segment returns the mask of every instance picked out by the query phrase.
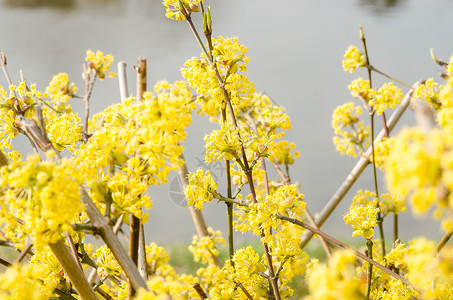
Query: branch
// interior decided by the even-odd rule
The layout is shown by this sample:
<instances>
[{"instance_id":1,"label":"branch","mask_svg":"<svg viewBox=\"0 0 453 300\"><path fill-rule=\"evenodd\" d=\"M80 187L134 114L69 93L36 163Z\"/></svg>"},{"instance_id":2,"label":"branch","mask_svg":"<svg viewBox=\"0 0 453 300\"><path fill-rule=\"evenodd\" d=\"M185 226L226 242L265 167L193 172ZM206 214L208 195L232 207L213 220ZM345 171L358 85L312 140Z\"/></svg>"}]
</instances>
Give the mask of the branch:
<instances>
[{"instance_id":1,"label":"branch","mask_svg":"<svg viewBox=\"0 0 453 300\"><path fill-rule=\"evenodd\" d=\"M349 190L370 162L371 152L371 147L370 147L353 168L342 184L331 198L319 215L316 219L316 224L321 227ZM399 108L395 110L389 119L387 125L389 132L391 132L407 108L410 102L413 90L420 82L416 82L413 86L413 88L406 93ZM312 232L308 231L302 236L300 248L304 248L313 236ZM385 136L385 131L383 128L374 141L375 142L379 141Z\"/></svg>"},{"instance_id":2,"label":"branch","mask_svg":"<svg viewBox=\"0 0 453 300\"><path fill-rule=\"evenodd\" d=\"M72 256L68 248L62 240L57 241L59 242L54 243L50 243L49 246L52 251L68 276L70 278L71 282L81 298L82 299L92 299L94 300L98 298L90 285L87 280L85 276Z\"/></svg>"},{"instance_id":3,"label":"branch","mask_svg":"<svg viewBox=\"0 0 453 300\"><path fill-rule=\"evenodd\" d=\"M118 75L119 85L121 101L123 104L124 102L128 96L128 89L126 73L126 66L127 66L126 62L122 61L121 61L117 63Z\"/></svg>"},{"instance_id":4,"label":"branch","mask_svg":"<svg viewBox=\"0 0 453 300\"><path fill-rule=\"evenodd\" d=\"M281 219L292 223L302 227L308 230L313 233L321 236L333 243L341 248L346 249L351 251L358 257L366 261L399 280L408 286L409 286L421 294L420 290L419 290L410 282L405 278L398 274L397 274L388 268L371 259L364 254L358 251L339 241L327 234L305 223L294 218L288 217L277 213L276 217Z\"/></svg>"},{"instance_id":5,"label":"branch","mask_svg":"<svg viewBox=\"0 0 453 300\"><path fill-rule=\"evenodd\" d=\"M83 202L85 206L86 212L91 221L98 229L100 235L106 244L111 250L113 254L129 279L133 287L137 290L141 288L148 290L148 288L144 280L143 280L134 263L128 255L125 249L113 231L109 223L109 220L103 216L90 198L88 194L83 187L80 187Z\"/></svg>"}]
</instances>

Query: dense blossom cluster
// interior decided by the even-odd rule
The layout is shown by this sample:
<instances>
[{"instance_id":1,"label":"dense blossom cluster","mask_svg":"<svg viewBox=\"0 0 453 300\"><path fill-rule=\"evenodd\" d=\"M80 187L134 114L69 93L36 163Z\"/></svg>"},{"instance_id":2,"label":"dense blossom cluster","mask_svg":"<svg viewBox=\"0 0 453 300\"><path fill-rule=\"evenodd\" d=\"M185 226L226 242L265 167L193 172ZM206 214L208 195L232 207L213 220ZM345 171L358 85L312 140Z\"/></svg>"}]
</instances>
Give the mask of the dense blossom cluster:
<instances>
[{"instance_id":1,"label":"dense blossom cluster","mask_svg":"<svg viewBox=\"0 0 453 300\"><path fill-rule=\"evenodd\" d=\"M289 168L299 155L293 142L281 139L291 126L288 114L267 95L255 93L253 82L244 75L249 59L246 55L248 48L238 43L238 38L211 38L210 11L200 0L163 0L169 19L191 21L194 12L203 12L207 49L201 42L202 54L187 61L181 71L186 81L160 81L138 101L133 96L95 115L82 126L80 116L72 111L71 98L82 98L88 104L95 78L104 79L113 61L113 56L87 50L83 75L87 85L87 95L81 97L66 73L53 76L44 94L25 82L0 89L0 174L0 243L22 251L13 264L1 258L0 262L9 268L0 275L0 299L45 299L59 297L66 299L83 298L78 281L63 260L70 260L81 275L90 272L88 287L106 299L130 299L135 292L134 299L185 299L204 298L203 293L210 299L288 299L297 296L292 283L303 276L306 284L305 299L447 299L453 294L453 250L444 240L437 244L424 238L416 238L403 245L395 234L393 246L386 249L382 231L380 240L375 239L377 226L381 230L383 219L392 213L396 225L400 214L406 212L406 198L416 214L432 211L441 222L447 238L453 230L453 55L447 63L443 63L445 84L441 85L429 78L413 90L412 97L430 103L439 126L428 131L417 128L405 128L396 136L374 141L374 123L369 126L361 119L364 108L373 122L375 113L385 115L386 110L398 107L403 96L402 91L391 81L374 90L369 80L357 78L348 87L360 105L350 102L337 107L333 113L334 145L343 154L364 156L371 149L370 159L362 160L385 172L387 192L379 194L375 176L375 190L358 190L343 221L353 227L353 235L366 238L367 252L356 251L304 222L306 216L311 218L297 183L292 183ZM215 199L227 203L230 254L226 260L220 261L220 248L227 245L220 231L205 227L205 233L193 237L189 250L200 267L191 274L178 273L169 263L170 259L164 248L154 243L139 245L142 262L137 262L145 280L142 285L131 277L124 259L106 236L121 231L122 222L132 225L135 220L146 221L151 202L148 192L150 186L165 183L171 170L184 171L183 144L195 109L218 124L218 129L205 136L206 164L225 164L228 178L225 188L210 171L201 168L187 175L186 199L194 215ZM325 244L326 261L311 260L301 249L301 240L306 228L322 236L324 240L347 249L333 252ZM351 73L360 68L378 71L368 63L368 55L351 45L344 54L343 69ZM24 159L12 147L11 140L20 133L26 133L35 146L46 153L42 159L37 153ZM262 255L252 247L234 248L233 229L257 236L263 247ZM100 235L107 243L94 246L85 239L86 234ZM94 221L92 210L98 211L109 231ZM63 151L71 158L63 158L59 151ZM61 253L67 250L69 258Z\"/></svg>"}]
</instances>

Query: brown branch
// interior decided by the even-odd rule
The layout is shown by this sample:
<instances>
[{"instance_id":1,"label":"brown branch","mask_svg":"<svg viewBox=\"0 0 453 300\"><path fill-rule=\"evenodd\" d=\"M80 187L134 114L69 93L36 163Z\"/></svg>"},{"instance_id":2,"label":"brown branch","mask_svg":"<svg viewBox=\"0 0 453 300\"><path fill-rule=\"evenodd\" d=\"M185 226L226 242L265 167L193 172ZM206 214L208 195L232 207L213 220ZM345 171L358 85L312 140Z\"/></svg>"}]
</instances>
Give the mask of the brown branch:
<instances>
[{"instance_id":1,"label":"brown branch","mask_svg":"<svg viewBox=\"0 0 453 300\"><path fill-rule=\"evenodd\" d=\"M62 240L57 241L59 242L54 243L50 243L49 246L52 251L68 276L70 278L71 282L81 298L84 299L99 299L96 295L79 266L73 258L68 248Z\"/></svg>"},{"instance_id":2,"label":"brown branch","mask_svg":"<svg viewBox=\"0 0 453 300\"><path fill-rule=\"evenodd\" d=\"M421 293L414 285L405 278L398 274L397 274L388 268L382 265L360 252L337 240L329 235L299 220L279 214L277 214L276 217L281 219L292 223L302 227L310 231L315 234L319 235L323 237L341 248L346 249L353 252L356 256L366 261L399 280L405 284L411 287L418 292Z\"/></svg>"},{"instance_id":3,"label":"brown branch","mask_svg":"<svg viewBox=\"0 0 453 300\"><path fill-rule=\"evenodd\" d=\"M130 280L132 286L137 290L141 288L148 290L148 288L145 282L140 275L134 263L128 255L126 251L109 224L109 220L103 216L90 198L88 194L82 186L81 188L82 200L85 206L86 212L92 223L94 225L98 228L100 235L106 244L111 250L116 259L123 269L126 275Z\"/></svg>"},{"instance_id":4,"label":"brown branch","mask_svg":"<svg viewBox=\"0 0 453 300\"><path fill-rule=\"evenodd\" d=\"M198 282L194 284L193 287L197 293L200 297L200 298L204 300L204 299L208 299L208 297L199 283Z\"/></svg>"}]
</instances>

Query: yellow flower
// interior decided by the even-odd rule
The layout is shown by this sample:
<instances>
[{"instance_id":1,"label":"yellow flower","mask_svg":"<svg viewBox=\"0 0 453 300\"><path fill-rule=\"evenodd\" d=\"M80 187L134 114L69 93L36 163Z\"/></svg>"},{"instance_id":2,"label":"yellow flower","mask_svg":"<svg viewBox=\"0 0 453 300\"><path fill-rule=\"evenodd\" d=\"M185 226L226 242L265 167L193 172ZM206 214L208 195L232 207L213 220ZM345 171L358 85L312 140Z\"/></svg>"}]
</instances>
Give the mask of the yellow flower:
<instances>
[{"instance_id":1,"label":"yellow flower","mask_svg":"<svg viewBox=\"0 0 453 300\"><path fill-rule=\"evenodd\" d=\"M214 130L211 134L205 137L206 145L206 162L216 162L219 160L231 160L239 156L242 144L239 135L239 130L235 128L231 123L226 122L222 124L221 130Z\"/></svg>"},{"instance_id":2,"label":"yellow flower","mask_svg":"<svg viewBox=\"0 0 453 300\"><path fill-rule=\"evenodd\" d=\"M397 104L400 104L400 100L403 96L401 90L395 86L391 81L390 83L386 83L382 85L382 87L378 89L374 96L374 98L370 101L370 105L375 109L378 114L382 114L386 108L395 108Z\"/></svg>"},{"instance_id":3,"label":"yellow flower","mask_svg":"<svg viewBox=\"0 0 453 300\"><path fill-rule=\"evenodd\" d=\"M340 151L342 155L346 154L354 156L357 156L357 153L363 153L368 146L370 137L369 138L370 131L369 127L364 125L363 121L360 121L359 117L362 113L362 109L358 106L354 106L354 103L350 102L337 107L334 111L332 117L332 126L336 135L333 140L337 150Z\"/></svg>"},{"instance_id":4,"label":"yellow flower","mask_svg":"<svg viewBox=\"0 0 453 300\"><path fill-rule=\"evenodd\" d=\"M349 86L348 85L348 89L351 91L351 95L356 98L363 100L365 103L369 103L375 94L375 92L370 86L369 80L365 80L362 78L358 78L354 80L353 80Z\"/></svg>"},{"instance_id":5,"label":"yellow flower","mask_svg":"<svg viewBox=\"0 0 453 300\"><path fill-rule=\"evenodd\" d=\"M99 49L95 54L92 50L87 50L85 60L90 63L89 66L92 69L96 70L97 75L102 81L105 77L105 72L108 71L113 61L113 56L109 54L104 56L103 51L102 53Z\"/></svg>"},{"instance_id":6,"label":"yellow flower","mask_svg":"<svg viewBox=\"0 0 453 300\"><path fill-rule=\"evenodd\" d=\"M294 163L294 158L297 158L300 154L299 152L295 151L293 155L291 152L295 147L295 143L289 143L289 141L280 141L275 144L275 145L271 151L271 155L270 155L269 159L275 163L280 164L290 165Z\"/></svg>"},{"instance_id":7,"label":"yellow flower","mask_svg":"<svg viewBox=\"0 0 453 300\"><path fill-rule=\"evenodd\" d=\"M67 103L69 99L75 95L77 91L75 84L70 82L67 73L59 73L53 77L46 89L46 92L52 100L52 103L56 106L56 110L69 112L70 108Z\"/></svg>"},{"instance_id":8,"label":"yellow flower","mask_svg":"<svg viewBox=\"0 0 453 300\"><path fill-rule=\"evenodd\" d=\"M185 193L189 206L194 205L197 209L202 210L204 203L212 201L214 197L213 194L215 194L218 187L218 185L212 178L209 170L204 174L203 169L198 169L196 173L190 173L188 177L189 181L189 184L185 190Z\"/></svg>"},{"instance_id":9,"label":"yellow flower","mask_svg":"<svg viewBox=\"0 0 453 300\"><path fill-rule=\"evenodd\" d=\"M40 162L40 157L36 155L28 158L26 162L16 162L2 169L2 179L0 186L4 191L1 196L3 209L0 216L11 221L10 214L22 221L22 225L10 229L14 231L13 236L19 234L27 235L31 233L38 251L44 244L53 243L62 238L66 231L72 232L71 223L74 216L83 211L84 207L80 199L80 192L79 187L82 182L80 174L73 164L64 157L58 164L50 161ZM16 224L15 220L12 225Z\"/></svg>"},{"instance_id":10,"label":"yellow flower","mask_svg":"<svg viewBox=\"0 0 453 300\"><path fill-rule=\"evenodd\" d=\"M449 77L453 77L453 55L452 55L449 60L449 62L447 66L447 74Z\"/></svg>"},{"instance_id":11,"label":"yellow flower","mask_svg":"<svg viewBox=\"0 0 453 300\"><path fill-rule=\"evenodd\" d=\"M179 1L177 0L163 0L163 4L166 8L166 17L175 20L182 21L180 20L185 20L185 17L183 13L181 13L181 9L179 5ZM181 2L184 6L187 12L189 13L192 11L191 8L193 5L197 5L199 2L199 0L181 0Z\"/></svg>"},{"instance_id":12,"label":"yellow flower","mask_svg":"<svg viewBox=\"0 0 453 300\"><path fill-rule=\"evenodd\" d=\"M100 277L103 278L110 276L118 276L121 274L122 270L120 266L113 255L110 249L106 246L101 246L93 255L93 257L96 258L96 263L98 267L97 272Z\"/></svg>"},{"instance_id":13,"label":"yellow flower","mask_svg":"<svg viewBox=\"0 0 453 300\"><path fill-rule=\"evenodd\" d=\"M356 68L360 68L364 66L365 64L365 59L363 55L359 49L355 46L351 45L352 46L349 46L345 53L343 57L344 57L343 62L342 60L343 69L348 72L353 73Z\"/></svg>"},{"instance_id":14,"label":"yellow flower","mask_svg":"<svg viewBox=\"0 0 453 300\"><path fill-rule=\"evenodd\" d=\"M305 299L310 300L339 299L365 299L364 295L366 284L365 282L361 281L356 271L355 264L357 260L352 253L346 250L343 250L334 252L332 258L325 264L316 264L309 269L307 275L309 294Z\"/></svg>"},{"instance_id":15,"label":"yellow flower","mask_svg":"<svg viewBox=\"0 0 453 300\"><path fill-rule=\"evenodd\" d=\"M24 300L31 299L43 300L48 298L46 294L42 293L43 283L39 279L36 271L26 266L15 264L0 274L0 299Z\"/></svg>"},{"instance_id":16,"label":"yellow flower","mask_svg":"<svg viewBox=\"0 0 453 300\"><path fill-rule=\"evenodd\" d=\"M413 96L416 97L420 98L425 100L433 106L433 108L437 110L440 109L441 105L439 98L439 90L443 89L442 88L439 84L433 81L433 78L428 78L424 83L417 86L414 91Z\"/></svg>"},{"instance_id":17,"label":"yellow flower","mask_svg":"<svg viewBox=\"0 0 453 300\"><path fill-rule=\"evenodd\" d=\"M348 213L344 217L345 223L352 226L354 230L352 235L355 237L361 235L366 239L371 239L374 235L374 229L377 225L377 221L376 217L379 211L379 208L377 208L377 205L374 200L366 204L359 203L364 200L355 199Z\"/></svg>"},{"instance_id":18,"label":"yellow flower","mask_svg":"<svg viewBox=\"0 0 453 300\"><path fill-rule=\"evenodd\" d=\"M194 257L194 261L198 262L201 258L202 263L213 263L213 257L219 255L219 252L216 246L216 243L220 245L225 246L225 241L222 236L221 232L219 230L215 231L210 227L208 229L208 235L200 238L196 235L194 235L192 241L192 245L190 245L188 249L192 253Z\"/></svg>"}]
</instances>

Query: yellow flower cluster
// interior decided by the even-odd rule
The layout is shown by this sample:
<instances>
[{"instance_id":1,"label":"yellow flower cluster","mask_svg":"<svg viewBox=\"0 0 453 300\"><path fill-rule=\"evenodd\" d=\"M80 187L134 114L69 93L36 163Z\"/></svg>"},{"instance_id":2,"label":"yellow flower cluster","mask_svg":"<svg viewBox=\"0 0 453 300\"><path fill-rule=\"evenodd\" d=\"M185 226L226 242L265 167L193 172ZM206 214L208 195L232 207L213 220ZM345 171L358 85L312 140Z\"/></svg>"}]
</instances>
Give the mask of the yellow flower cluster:
<instances>
[{"instance_id":1,"label":"yellow flower cluster","mask_svg":"<svg viewBox=\"0 0 453 300\"><path fill-rule=\"evenodd\" d=\"M169 298L177 300L181 299L194 299L198 296L192 286L197 282L203 282L202 280L198 279L193 276L184 274L179 275L175 271L173 267L168 264L168 255L163 248L153 243L146 247L146 253L148 265L150 267L148 279L147 283L149 290L140 289L134 299L167 299ZM213 267L214 272L211 272L206 276L214 275L218 268ZM206 280L211 280L212 276L202 279ZM125 297L127 297L127 289L125 289Z\"/></svg>"},{"instance_id":2,"label":"yellow flower cluster","mask_svg":"<svg viewBox=\"0 0 453 300\"><path fill-rule=\"evenodd\" d=\"M422 290L421 298L428 299L447 299L453 295L453 278L452 276L453 254L451 246L442 249L441 253L436 253L435 247L435 243L424 238L419 238L411 241L409 253L405 258L406 263L409 267L407 273L407 277L414 285Z\"/></svg>"},{"instance_id":3,"label":"yellow flower cluster","mask_svg":"<svg viewBox=\"0 0 453 300\"><path fill-rule=\"evenodd\" d=\"M257 203L251 203L247 210L247 214L242 214L240 211L236 212L237 221L234 222L236 230L244 232L250 231L257 235L260 235L264 232L263 242L270 242L273 238L282 239L282 236L275 236L270 232L278 233L280 229L284 232L291 228L284 226L285 230L281 229L282 221L276 217L276 214L295 217L300 219L303 216L305 208L305 202L300 201L304 196L298 193L296 185L285 185L280 187L273 193L262 199L260 194L257 195ZM284 256L288 255L287 253L283 253L280 255ZM274 253L277 257L280 254ZM295 251L298 253L299 249Z\"/></svg>"},{"instance_id":4,"label":"yellow flower cluster","mask_svg":"<svg viewBox=\"0 0 453 300\"><path fill-rule=\"evenodd\" d=\"M194 261L198 262L201 260L203 264L209 263L213 263L213 257L219 255L219 251L217 249L216 244L223 246L225 246L225 241L222 236L221 232L219 230L215 231L210 227L208 229L208 235L200 238L196 235L193 236L192 243L188 249L192 253L194 257Z\"/></svg>"},{"instance_id":5,"label":"yellow flower cluster","mask_svg":"<svg viewBox=\"0 0 453 300\"><path fill-rule=\"evenodd\" d=\"M437 110L440 109L441 105L439 98L439 91L443 88L438 83L434 82L433 78L428 78L424 83L417 86L414 91L413 96L417 98L423 99L425 100L432 105L433 108Z\"/></svg>"},{"instance_id":6,"label":"yellow flower cluster","mask_svg":"<svg viewBox=\"0 0 453 300\"><path fill-rule=\"evenodd\" d=\"M163 0L163 4L166 8L166 17L170 19L176 20L178 21L185 20L185 17L183 13L181 13L181 9L178 0ZM180 0L184 7L185 7L186 11L191 12L192 10L193 5L196 5L201 1L197 0Z\"/></svg>"},{"instance_id":7,"label":"yellow flower cluster","mask_svg":"<svg viewBox=\"0 0 453 300\"><path fill-rule=\"evenodd\" d=\"M222 124L222 125L220 130L215 130L211 132L211 134L205 137L206 145L205 144L206 152L206 161L215 163L219 160L231 160L239 156L242 144L241 142L239 129L237 129L230 123L226 122ZM244 136L243 131L240 135Z\"/></svg>"},{"instance_id":8,"label":"yellow flower cluster","mask_svg":"<svg viewBox=\"0 0 453 300\"><path fill-rule=\"evenodd\" d=\"M355 157L358 154L364 153L367 146L368 148L370 131L369 126L365 126L363 122L359 120L359 116L363 113L361 107L355 105L351 102L339 106L334 110L332 118L332 126L336 135L333 140L337 150L341 152L342 155L347 154Z\"/></svg>"},{"instance_id":9,"label":"yellow flower cluster","mask_svg":"<svg viewBox=\"0 0 453 300\"><path fill-rule=\"evenodd\" d=\"M380 210L374 205L369 204L365 206L361 205L355 205L351 207L349 212L344 218L345 223L352 226L354 230L352 235L355 237L361 235L366 239L371 239L374 235L374 229L377 225L376 215Z\"/></svg>"},{"instance_id":10,"label":"yellow flower cluster","mask_svg":"<svg viewBox=\"0 0 453 300\"><path fill-rule=\"evenodd\" d=\"M109 276L118 276L122 273L122 269L116 260L111 251L107 246L103 246L97 249L93 255L94 258L96 258L97 272L101 278L105 278Z\"/></svg>"},{"instance_id":11,"label":"yellow flower cluster","mask_svg":"<svg viewBox=\"0 0 453 300\"><path fill-rule=\"evenodd\" d=\"M369 80L364 80L364 79L360 77L352 81L350 85L348 85L348 89L351 91L351 95L355 98L357 98L363 101L368 104L375 94L375 92L370 86L370 84Z\"/></svg>"},{"instance_id":12,"label":"yellow flower cluster","mask_svg":"<svg viewBox=\"0 0 453 300\"><path fill-rule=\"evenodd\" d=\"M445 230L451 230L453 227L452 216L453 198L450 192L453 188L453 151L452 153L453 139L451 134L435 129L428 133L426 133L420 129L404 129L395 140L394 145L385 165L387 183L392 194L402 198L407 197L409 200L415 213L420 214L424 213L434 206L436 207L435 215L439 218L442 216L443 226Z\"/></svg>"},{"instance_id":13,"label":"yellow flower cluster","mask_svg":"<svg viewBox=\"0 0 453 300\"><path fill-rule=\"evenodd\" d=\"M238 286L239 282L253 298L253 299L266 298L268 287L268 281L258 273L265 272L266 268L265 264L251 246L244 249L240 249L236 251L231 261L227 261L221 270L216 275L216 280L213 285L213 288L208 291L211 299L247 299L245 295Z\"/></svg>"},{"instance_id":14,"label":"yellow flower cluster","mask_svg":"<svg viewBox=\"0 0 453 300\"><path fill-rule=\"evenodd\" d=\"M394 138L390 138L384 137L384 138L380 140L375 142L374 148L375 160L376 167L378 167L382 170L384 166L384 163L388 156L392 148L393 142L394 142ZM372 162L372 157L370 157L370 161Z\"/></svg>"},{"instance_id":15,"label":"yellow flower cluster","mask_svg":"<svg viewBox=\"0 0 453 300\"><path fill-rule=\"evenodd\" d=\"M40 281L36 270L24 265L15 264L7 269L6 271L0 274L0 300L19 300L32 299L41 300L48 299L47 294L42 292L43 286L42 282Z\"/></svg>"},{"instance_id":16,"label":"yellow flower cluster","mask_svg":"<svg viewBox=\"0 0 453 300\"><path fill-rule=\"evenodd\" d=\"M248 49L239 43L237 38L229 38L219 37L213 40L213 60L221 78L225 85L225 88L234 106L250 106L254 92L254 87L253 82L249 81L247 77L236 72L245 70L248 59L245 55ZM212 116L216 116L220 114L221 109L226 107L225 98L215 71L208 62L206 57L201 58L193 58L187 61L181 71L183 75L191 86L197 90L199 102L201 104L200 113Z\"/></svg>"},{"instance_id":17,"label":"yellow flower cluster","mask_svg":"<svg viewBox=\"0 0 453 300\"><path fill-rule=\"evenodd\" d=\"M294 158L297 158L300 154L299 152L295 151L293 155L291 152L295 147L295 143L289 143L291 142L284 140L286 141L278 141L272 149L269 158L272 162L279 164L290 165L294 163Z\"/></svg>"},{"instance_id":18,"label":"yellow flower cluster","mask_svg":"<svg viewBox=\"0 0 453 300\"><path fill-rule=\"evenodd\" d=\"M356 268L357 259L351 252L344 250L334 252L332 256L328 261L327 264L320 264L315 261L311 263L307 272L307 276L309 295L304 299L311 300L338 299L358 300L366 298L364 297L366 286L365 281L361 280Z\"/></svg>"},{"instance_id":19,"label":"yellow flower cluster","mask_svg":"<svg viewBox=\"0 0 453 300\"><path fill-rule=\"evenodd\" d=\"M370 105L375 109L378 114L382 114L387 108L395 108L397 104L400 104L400 100L403 96L402 91L391 82L389 83L384 83L377 91L374 98L370 101Z\"/></svg>"},{"instance_id":20,"label":"yellow flower cluster","mask_svg":"<svg viewBox=\"0 0 453 300\"><path fill-rule=\"evenodd\" d=\"M342 64L345 71L352 73L354 72L356 68L360 68L364 66L365 64L365 58L361 52L356 46L350 45L344 54Z\"/></svg>"},{"instance_id":21,"label":"yellow flower cluster","mask_svg":"<svg viewBox=\"0 0 453 300\"><path fill-rule=\"evenodd\" d=\"M188 206L194 206L198 209L202 211L204 202L209 202L213 200L216 192L218 185L212 178L209 170L204 173L202 169L198 169L196 173L190 173L188 177L189 183L185 191L186 198L188 202Z\"/></svg>"},{"instance_id":22,"label":"yellow flower cluster","mask_svg":"<svg viewBox=\"0 0 453 300\"><path fill-rule=\"evenodd\" d=\"M67 280L63 277L64 273L59 263L55 256L48 247L44 247L42 250L36 253L33 256L30 261L30 266L36 273L38 277L43 283L43 287L42 291L50 297L53 293L55 288L66 289L70 287L62 284Z\"/></svg>"},{"instance_id":23,"label":"yellow flower cluster","mask_svg":"<svg viewBox=\"0 0 453 300\"><path fill-rule=\"evenodd\" d=\"M105 78L105 72L109 70L114 58L113 57L112 55L105 55L99 50L97 50L95 54L92 50L87 50L86 55L85 61L89 63L90 68L95 70L98 77L102 80ZM109 76L114 77L116 73L109 73Z\"/></svg>"},{"instance_id":24,"label":"yellow flower cluster","mask_svg":"<svg viewBox=\"0 0 453 300\"><path fill-rule=\"evenodd\" d=\"M37 249L41 249L44 244L55 242L62 238L64 232L71 231L71 220L79 213L83 211L84 207L80 199L79 185L83 183L81 175L72 163L66 158L57 163L51 162L40 162L39 155L29 157L26 162L15 162L1 169L0 187L2 191L1 196L2 205L0 211L0 219L7 237L17 243L20 248L24 247L24 239L30 234L32 235Z\"/></svg>"},{"instance_id":25,"label":"yellow flower cluster","mask_svg":"<svg viewBox=\"0 0 453 300\"><path fill-rule=\"evenodd\" d=\"M47 135L50 140L53 144L57 150L61 151L66 148L71 152L73 152L76 146L76 143L82 139L82 133L83 129L80 123L80 119L77 114L70 113L58 114L52 110L47 108L45 110L45 123Z\"/></svg>"},{"instance_id":26,"label":"yellow flower cluster","mask_svg":"<svg viewBox=\"0 0 453 300\"><path fill-rule=\"evenodd\" d=\"M442 106L438 112L437 117L438 122L446 132L453 133L453 78L449 78L444 86L439 93L439 101L441 102Z\"/></svg>"},{"instance_id":27,"label":"yellow flower cluster","mask_svg":"<svg viewBox=\"0 0 453 300\"><path fill-rule=\"evenodd\" d=\"M75 154L74 161L80 168L88 185L92 188L91 195L97 204L102 205L111 199L118 213L127 212L145 220L146 216L141 213L141 207L150 207L150 201L146 191L148 185L165 183L171 169L176 169L179 163L179 157L183 149L180 144L186 137L185 128L191 123L191 112L195 106L191 101L192 96L189 88L182 82L176 82L172 85L165 81L161 81L156 84L154 88L157 94L145 93L143 101L138 102L131 98L126 100L123 104L114 105L108 108L102 113L94 116L90 127L92 134L87 143L82 144Z\"/></svg>"},{"instance_id":28,"label":"yellow flower cluster","mask_svg":"<svg viewBox=\"0 0 453 300\"><path fill-rule=\"evenodd\" d=\"M68 113L72 111L71 107L68 103L68 100L76 94L77 90L75 84L70 82L67 73L60 73L54 76L50 82L46 90L47 95L51 98L52 102L55 106L55 109L61 112L65 111Z\"/></svg>"},{"instance_id":29,"label":"yellow flower cluster","mask_svg":"<svg viewBox=\"0 0 453 300\"><path fill-rule=\"evenodd\" d=\"M17 129L14 125L14 122L19 112L23 112L23 116L27 118L32 118L35 114L34 105L36 105L38 100L48 96L45 94L38 90L37 89L35 83L28 87L25 82L21 82L18 86L13 85L9 86L9 93L0 85L0 141L1 148L8 149L12 149L11 140L19 133Z\"/></svg>"}]
</instances>

